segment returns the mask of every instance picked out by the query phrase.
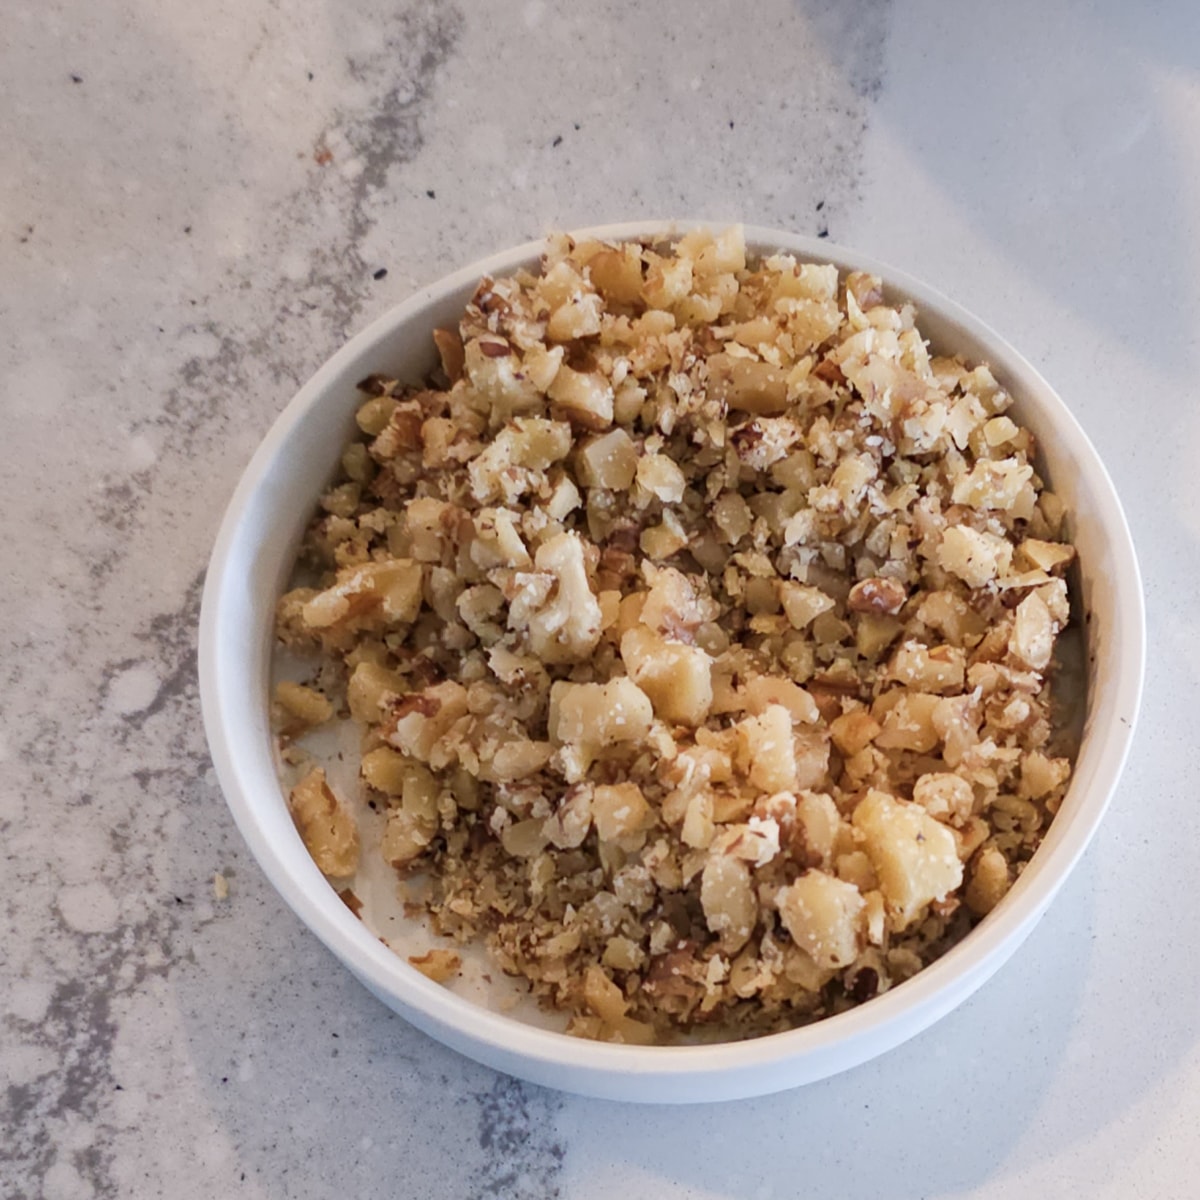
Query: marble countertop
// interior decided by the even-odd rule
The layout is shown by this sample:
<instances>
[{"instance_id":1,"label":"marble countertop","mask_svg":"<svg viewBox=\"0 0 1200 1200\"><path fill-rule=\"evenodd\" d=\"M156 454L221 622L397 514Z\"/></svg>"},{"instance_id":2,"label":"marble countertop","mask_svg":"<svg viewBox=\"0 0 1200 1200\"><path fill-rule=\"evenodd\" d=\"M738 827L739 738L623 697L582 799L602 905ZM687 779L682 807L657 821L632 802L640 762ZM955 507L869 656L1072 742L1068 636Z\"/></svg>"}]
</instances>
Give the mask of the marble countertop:
<instances>
[{"instance_id":1,"label":"marble countertop","mask_svg":"<svg viewBox=\"0 0 1200 1200\"><path fill-rule=\"evenodd\" d=\"M745 5L500 3L292 0L51 0L7 7L0 52L0 384L3 420L0 807L4 885L0 946L0 1195L18 1197L604 1197L1120 1197L1191 1197L1200 1167L1200 925L1192 898L1199 844L1200 584L1200 8L1175 0L1153 5L770 0ZM389 1014L292 917L244 850L213 779L199 716L193 647L204 566L222 509L253 448L295 389L347 336L419 285L486 253L558 227L674 214L824 233L918 274L978 312L1025 352L1066 397L1105 459L1127 506L1146 580L1151 653L1141 728L1121 788L1091 850L1027 945L971 1001L903 1048L839 1078L765 1100L690 1109L652 1109L582 1100L519 1084L456 1056Z\"/></svg>"}]
</instances>

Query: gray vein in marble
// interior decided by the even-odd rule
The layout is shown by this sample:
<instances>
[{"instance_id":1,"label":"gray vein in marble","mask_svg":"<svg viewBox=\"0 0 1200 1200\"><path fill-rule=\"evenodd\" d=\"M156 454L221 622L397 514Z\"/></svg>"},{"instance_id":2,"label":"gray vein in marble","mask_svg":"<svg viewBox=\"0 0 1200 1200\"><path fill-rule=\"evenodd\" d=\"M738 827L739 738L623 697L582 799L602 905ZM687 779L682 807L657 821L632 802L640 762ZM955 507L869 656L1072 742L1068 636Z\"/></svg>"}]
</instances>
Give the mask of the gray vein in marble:
<instances>
[{"instance_id":1,"label":"gray vein in marble","mask_svg":"<svg viewBox=\"0 0 1200 1200\"><path fill-rule=\"evenodd\" d=\"M146 838L142 811L127 802L106 804L108 853L93 865L106 880L81 883L80 912L56 902L57 938L72 936L75 960L66 972L47 963L11 963L26 981L44 983L52 989L36 1020L7 1020L30 1047L49 1050L52 1067L6 1087L0 1120L20 1132L0 1151L1 1175L32 1195L70 1180L97 1197L122 1194L112 1175L111 1137L118 1132L104 1113L111 1093L120 1091L111 1063L121 1001L142 989L151 974L162 978L183 964L189 951L176 938L181 923L176 910L191 903L191 897L155 894L143 920L127 920L115 912L131 880L115 878L147 866L135 845ZM110 761L97 772L111 787L124 771L133 795L155 792L186 796L207 765L198 723L193 643L202 575L195 575L176 609L155 614L124 636L131 653L92 665L113 637L88 647L79 666L93 672L96 708L69 699L60 718L31 713L16 721L18 756L38 775L69 762L78 778L97 748ZM345 336L366 295L368 273L356 246L368 226L363 204L396 165L408 161L421 145L419 118L435 74L451 50L458 18L453 9L414 8L382 26L379 46L354 55L349 72L374 93L368 117L336 110L328 125L351 133L366 164L352 178L340 180L338 237L310 249L306 274L270 325L285 324L291 303L317 311L330 343ZM147 469L109 476L91 503L91 521L115 537L109 545L79 555L91 588L116 590L139 568L137 536L198 453L208 458L239 397L261 389L262 375L287 375L286 346L266 328L247 342L210 318L197 327L216 341L216 351L186 359L159 409L129 424L132 436L156 429L167 435L157 461ZM292 227L329 192L320 162L307 186L284 207L277 234L281 250ZM79 1121L94 1123L96 1137L65 1155L52 1130ZM217 309L220 290L261 285L252 268L237 268L199 308ZM94 637L96 610L85 603L83 613L67 622L72 640L87 641ZM59 796L68 809L89 809L93 791ZM20 658L43 649L34 642ZM286 290L277 278L271 290Z\"/></svg>"},{"instance_id":2,"label":"gray vein in marble","mask_svg":"<svg viewBox=\"0 0 1200 1200\"><path fill-rule=\"evenodd\" d=\"M196 5L54 0L14 15L0 49L0 155L0 346L8 367L0 384L8 452L18 469L0 474L9 546L0 591L17 618L0 630L0 821L5 867L0 1076L0 1182L16 1196L339 1196L393 1179L411 1195L558 1197L567 1148L555 1132L570 1101L462 1061L382 1009L292 918L249 859L219 796L204 747L195 688L194 631L204 560L240 467L288 396L367 316L468 259L552 228L627 217L689 215L831 231L855 203L862 133L878 83L887 12L873 0L841 6L768 0L755 15L789 51L764 55L736 10L713 9L697 33L692 6L528 4L505 10L353 0L343 5L254 0L244 13ZM213 897L214 871L230 879L229 900Z\"/></svg>"},{"instance_id":3,"label":"gray vein in marble","mask_svg":"<svg viewBox=\"0 0 1200 1200\"><path fill-rule=\"evenodd\" d=\"M557 1200L560 1194L557 1180L565 1153L564 1146L555 1138L553 1120L561 1104L561 1097L542 1089L526 1085L514 1079L499 1077L486 1092L479 1095L479 1143L485 1154L485 1169L473 1182L467 1200L487 1200L501 1196L519 1200Z\"/></svg>"}]
</instances>

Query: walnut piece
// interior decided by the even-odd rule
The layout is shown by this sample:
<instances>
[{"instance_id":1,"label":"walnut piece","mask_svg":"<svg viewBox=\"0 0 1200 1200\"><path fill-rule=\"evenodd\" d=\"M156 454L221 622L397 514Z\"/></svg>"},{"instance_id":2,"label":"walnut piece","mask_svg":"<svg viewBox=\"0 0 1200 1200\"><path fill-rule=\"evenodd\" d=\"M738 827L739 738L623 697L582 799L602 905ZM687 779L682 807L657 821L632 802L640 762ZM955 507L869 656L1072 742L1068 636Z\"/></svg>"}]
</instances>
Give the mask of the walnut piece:
<instances>
[{"instance_id":1,"label":"walnut piece","mask_svg":"<svg viewBox=\"0 0 1200 1200\"><path fill-rule=\"evenodd\" d=\"M328 786L323 768L313 767L289 793L289 808L305 846L321 871L328 876L342 877L352 875L358 867L359 837L353 815Z\"/></svg>"},{"instance_id":2,"label":"walnut piece","mask_svg":"<svg viewBox=\"0 0 1200 1200\"><path fill-rule=\"evenodd\" d=\"M407 962L435 983L444 983L461 972L461 957L454 951L434 948L419 956L409 956Z\"/></svg>"}]
</instances>

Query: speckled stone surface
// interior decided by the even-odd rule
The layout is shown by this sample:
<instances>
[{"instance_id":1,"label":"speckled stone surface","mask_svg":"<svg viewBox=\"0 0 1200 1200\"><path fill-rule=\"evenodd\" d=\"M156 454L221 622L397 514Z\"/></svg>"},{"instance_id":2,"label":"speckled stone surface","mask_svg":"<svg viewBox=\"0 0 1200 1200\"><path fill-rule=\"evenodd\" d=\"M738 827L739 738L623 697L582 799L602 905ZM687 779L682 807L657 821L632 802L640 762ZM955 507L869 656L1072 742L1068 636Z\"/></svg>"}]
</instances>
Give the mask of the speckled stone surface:
<instances>
[{"instance_id":1,"label":"speckled stone surface","mask_svg":"<svg viewBox=\"0 0 1200 1200\"><path fill-rule=\"evenodd\" d=\"M0 1195L16 1197L568 1197L1191 1197L1200 1168L1200 924L1192 898L1200 833L1196 715L1200 708L1200 400L1200 17L1181 0L1151 6L782 0L736 5L251 0L49 0L5 8L0 46L0 400L2 404L0 720ZM677 214L821 232L920 274L990 320L1044 370L1090 431L1126 502L1146 576L1152 650L1142 728L1124 782L1094 846L1026 947L970 1002L912 1043L852 1073L783 1097L697 1109L648 1109L569 1098L502 1078L431 1042L373 1000L289 914L243 849L214 782L199 719L194 654L197 607L209 545L241 467L291 393L346 337L425 280L555 226Z\"/></svg>"}]
</instances>

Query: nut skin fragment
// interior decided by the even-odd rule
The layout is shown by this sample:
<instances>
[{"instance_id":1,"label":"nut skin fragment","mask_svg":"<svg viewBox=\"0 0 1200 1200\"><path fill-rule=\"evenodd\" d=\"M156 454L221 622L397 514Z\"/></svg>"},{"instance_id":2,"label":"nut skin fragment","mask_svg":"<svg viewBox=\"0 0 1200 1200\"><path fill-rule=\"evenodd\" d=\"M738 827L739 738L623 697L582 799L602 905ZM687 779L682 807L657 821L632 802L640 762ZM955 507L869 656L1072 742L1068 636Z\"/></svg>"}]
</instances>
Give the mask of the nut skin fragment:
<instances>
[{"instance_id":1,"label":"nut skin fragment","mask_svg":"<svg viewBox=\"0 0 1200 1200\"><path fill-rule=\"evenodd\" d=\"M439 353L444 371L452 384L456 383L463 378L465 362L465 351L462 339L457 330L452 329L438 328L433 331L433 338Z\"/></svg>"}]
</instances>

